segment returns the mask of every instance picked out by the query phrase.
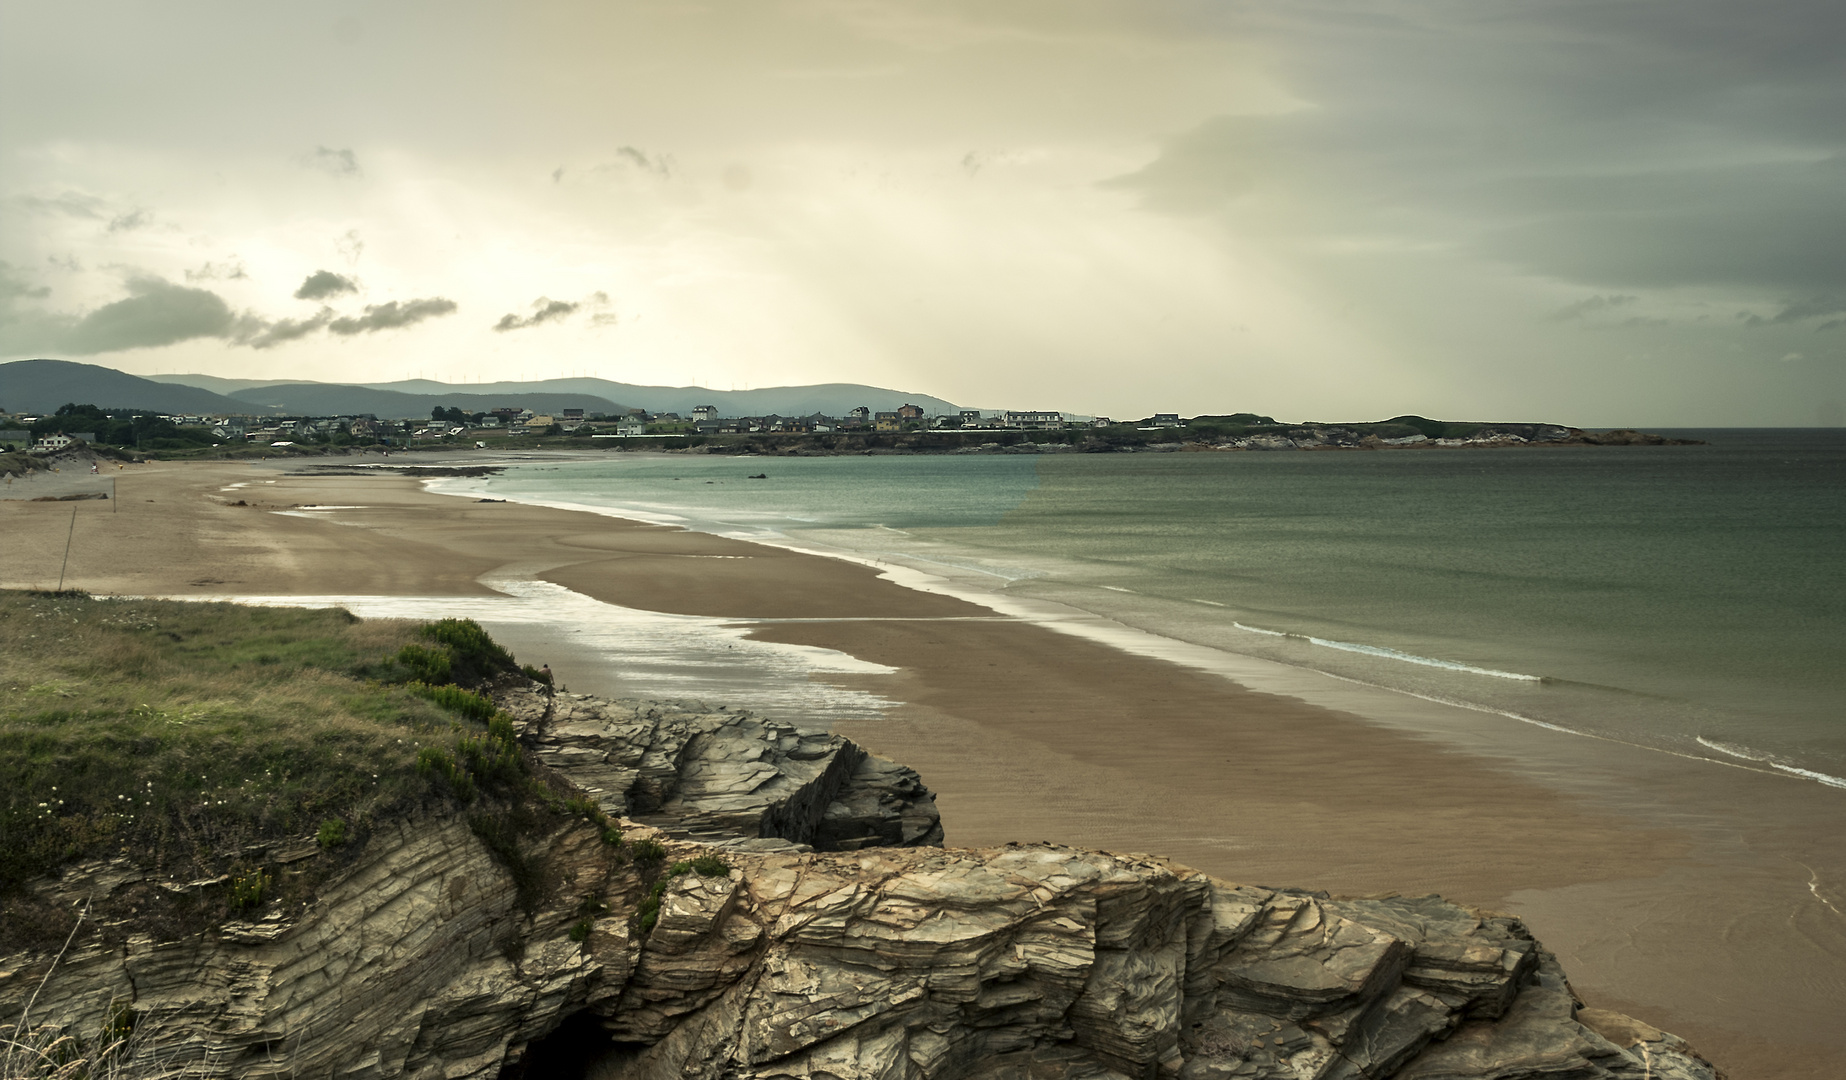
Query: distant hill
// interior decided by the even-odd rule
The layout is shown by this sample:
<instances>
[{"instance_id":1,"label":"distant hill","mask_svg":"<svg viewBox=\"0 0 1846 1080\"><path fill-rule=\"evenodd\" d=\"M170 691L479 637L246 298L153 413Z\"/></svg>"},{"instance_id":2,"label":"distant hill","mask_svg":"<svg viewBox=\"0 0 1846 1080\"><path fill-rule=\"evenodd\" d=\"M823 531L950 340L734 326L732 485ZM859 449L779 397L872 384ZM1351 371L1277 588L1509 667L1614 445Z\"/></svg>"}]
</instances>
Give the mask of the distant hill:
<instances>
[{"instance_id":1,"label":"distant hill","mask_svg":"<svg viewBox=\"0 0 1846 1080\"><path fill-rule=\"evenodd\" d=\"M580 408L589 413L624 413L631 407L602 397L579 393L529 392L490 394L463 392L409 393L361 386L318 383L275 384L236 391L231 399L245 403L246 410L257 407L292 415L315 415L319 416L371 414L381 418L428 418L433 407L455 407L469 413L489 411L497 407L529 408L536 413L553 413L569 408Z\"/></svg>"},{"instance_id":2,"label":"distant hill","mask_svg":"<svg viewBox=\"0 0 1846 1080\"><path fill-rule=\"evenodd\" d=\"M428 402L417 409L399 398L369 399L384 403L377 408L347 404L334 408L302 409L290 403L289 412L368 413L382 415L426 414L433 404L452 405L476 412L499 405L535 407L523 395L551 395L542 400L555 403L561 395L589 396L605 404L567 406L548 404L544 408L578 407L610 413L626 407L688 415L696 405L715 405L723 416L843 414L860 405L875 411L891 411L906 403L916 404L931 414L956 412L960 407L936 397L860 384L840 383L726 391L689 387L644 386L590 378L574 378L521 382L451 384L427 380L352 385L231 379L204 375L158 375L160 381L196 386L251 401L333 404L361 400L342 396L312 397L310 391L374 391L402 395ZM493 404L470 403L491 397Z\"/></svg>"},{"instance_id":3,"label":"distant hill","mask_svg":"<svg viewBox=\"0 0 1846 1080\"><path fill-rule=\"evenodd\" d=\"M956 412L961 407L933 396L861 384L837 383L724 391L691 386L673 387L636 385L591 378L566 378L527 383L465 384L466 392L488 395L539 391L593 394L652 412L675 412L686 416L697 405L715 405L722 416L784 415L799 416L817 413L838 417L861 405L874 411L891 411L906 403L918 405L928 414ZM418 380L387 384L368 384L373 388L423 393L438 392L448 384Z\"/></svg>"},{"instance_id":4,"label":"distant hill","mask_svg":"<svg viewBox=\"0 0 1846 1080\"><path fill-rule=\"evenodd\" d=\"M186 414L268 412L247 402L194 386L169 384L135 376L102 366L50 359L33 359L0 364L0 407L9 411L49 413L66 404L90 404L107 409L133 409Z\"/></svg>"},{"instance_id":5,"label":"distant hill","mask_svg":"<svg viewBox=\"0 0 1846 1080\"><path fill-rule=\"evenodd\" d=\"M145 377L153 381L198 387L223 395L229 395L241 390L303 382L299 379L272 379L264 380L228 378L199 374L158 374Z\"/></svg>"}]
</instances>

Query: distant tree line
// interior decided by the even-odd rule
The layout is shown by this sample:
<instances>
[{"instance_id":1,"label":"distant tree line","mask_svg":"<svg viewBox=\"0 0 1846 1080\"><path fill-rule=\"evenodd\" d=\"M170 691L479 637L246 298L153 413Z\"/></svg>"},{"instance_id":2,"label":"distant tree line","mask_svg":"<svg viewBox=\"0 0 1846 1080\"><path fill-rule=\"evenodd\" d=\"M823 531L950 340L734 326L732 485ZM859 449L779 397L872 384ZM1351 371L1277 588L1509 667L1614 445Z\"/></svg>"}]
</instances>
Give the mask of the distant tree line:
<instances>
[{"instance_id":1,"label":"distant tree line","mask_svg":"<svg viewBox=\"0 0 1846 1080\"><path fill-rule=\"evenodd\" d=\"M217 442L209 429L181 428L153 413L135 410L104 410L94 405L70 403L32 424L30 429L36 438L55 433L92 433L97 443L149 450L186 450L210 446Z\"/></svg>"}]
</instances>

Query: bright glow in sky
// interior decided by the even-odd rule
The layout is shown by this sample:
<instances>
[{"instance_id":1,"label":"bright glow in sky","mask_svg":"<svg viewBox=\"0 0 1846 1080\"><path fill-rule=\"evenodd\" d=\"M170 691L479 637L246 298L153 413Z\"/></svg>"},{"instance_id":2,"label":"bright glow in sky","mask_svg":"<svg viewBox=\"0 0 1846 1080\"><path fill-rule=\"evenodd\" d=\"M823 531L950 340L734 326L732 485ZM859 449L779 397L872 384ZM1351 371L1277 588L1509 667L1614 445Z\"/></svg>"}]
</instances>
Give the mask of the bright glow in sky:
<instances>
[{"instance_id":1,"label":"bright glow in sky","mask_svg":"<svg viewBox=\"0 0 1846 1080\"><path fill-rule=\"evenodd\" d=\"M721 0L711 3L416 2L290 6L185 0L12 0L0 21L0 361L50 355L149 373L372 382L421 376L459 382L571 375L720 388L850 380L925 392L969 405L1123 415L1248 411L1322 421L1424 415L1602 425L1839 424L1846 415L1846 47L1838 4L1789 0L1207 2L1203 0Z\"/></svg>"}]
</instances>

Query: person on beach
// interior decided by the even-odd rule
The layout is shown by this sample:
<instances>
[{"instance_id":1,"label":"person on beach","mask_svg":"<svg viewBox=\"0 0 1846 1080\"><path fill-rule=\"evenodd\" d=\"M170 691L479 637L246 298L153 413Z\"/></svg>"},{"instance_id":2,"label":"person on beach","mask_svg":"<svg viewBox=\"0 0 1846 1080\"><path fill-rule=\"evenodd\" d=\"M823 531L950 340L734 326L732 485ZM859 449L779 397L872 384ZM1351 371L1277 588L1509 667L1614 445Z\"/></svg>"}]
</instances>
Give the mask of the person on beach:
<instances>
[{"instance_id":1,"label":"person on beach","mask_svg":"<svg viewBox=\"0 0 1846 1080\"><path fill-rule=\"evenodd\" d=\"M547 696L553 695L555 691L555 686L551 670L547 664L540 667L540 673L545 684L546 688L545 692Z\"/></svg>"}]
</instances>

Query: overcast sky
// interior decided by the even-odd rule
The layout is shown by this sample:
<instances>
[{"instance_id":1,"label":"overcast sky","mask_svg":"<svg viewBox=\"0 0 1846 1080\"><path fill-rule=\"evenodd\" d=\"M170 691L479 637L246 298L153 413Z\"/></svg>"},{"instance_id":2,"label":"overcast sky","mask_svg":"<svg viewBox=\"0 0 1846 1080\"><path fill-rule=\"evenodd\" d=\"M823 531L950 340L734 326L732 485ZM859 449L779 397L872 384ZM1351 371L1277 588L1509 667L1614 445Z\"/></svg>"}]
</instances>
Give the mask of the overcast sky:
<instances>
[{"instance_id":1,"label":"overcast sky","mask_svg":"<svg viewBox=\"0 0 1846 1080\"><path fill-rule=\"evenodd\" d=\"M931 393L967 405L1133 416L1250 410L1290 419L1360 419L1402 414L1613 425L1838 424L1846 417L1846 9L1835 0L1362 0L1256 3L1149 0L734 0L712 3L385 2L284 5L184 0L8 0L0 25L0 360L53 356L148 372L369 382L421 376L457 381L568 375L721 388L851 380Z\"/></svg>"}]
</instances>

